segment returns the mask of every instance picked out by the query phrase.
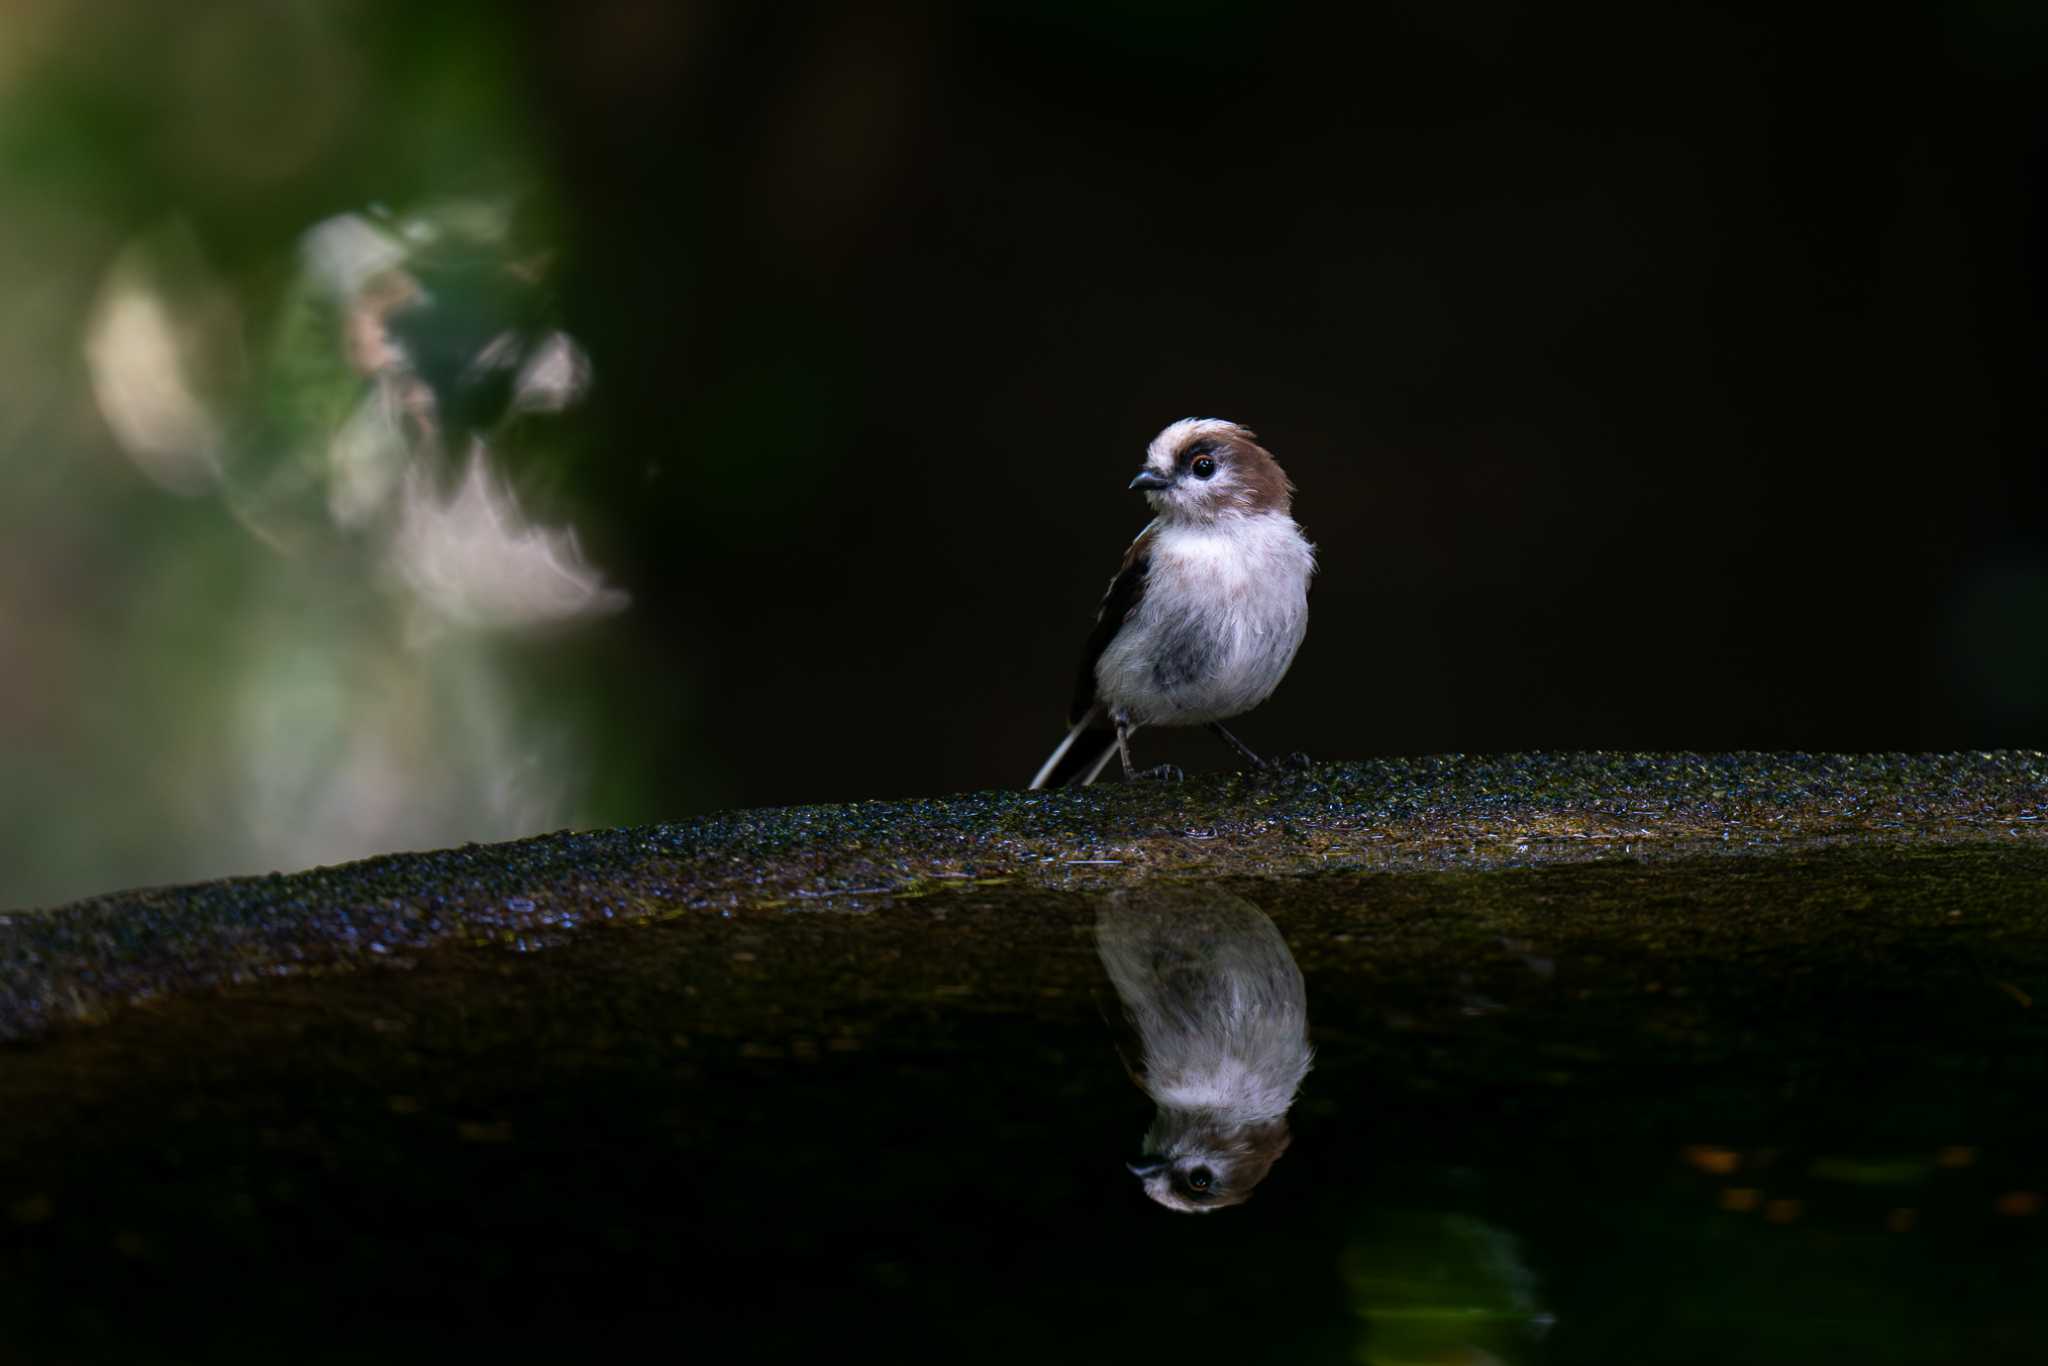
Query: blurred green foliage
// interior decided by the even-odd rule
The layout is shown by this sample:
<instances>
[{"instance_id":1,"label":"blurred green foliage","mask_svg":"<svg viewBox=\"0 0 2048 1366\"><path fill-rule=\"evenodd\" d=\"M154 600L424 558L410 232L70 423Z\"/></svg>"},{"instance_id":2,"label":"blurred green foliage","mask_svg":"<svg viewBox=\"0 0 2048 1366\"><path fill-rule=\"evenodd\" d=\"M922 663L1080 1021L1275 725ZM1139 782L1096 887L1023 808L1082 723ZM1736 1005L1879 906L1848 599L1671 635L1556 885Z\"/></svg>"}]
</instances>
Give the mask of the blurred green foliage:
<instances>
[{"instance_id":1,"label":"blurred green foliage","mask_svg":"<svg viewBox=\"0 0 2048 1366\"><path fill-rule=\"evenodd\" d=\"M506 603L550 589L570 542L587 439L573 414L512 414L514 376L552 336L553 188L531 125L519 49L498 6L220 3L139 7L32 2L11 7L0 71L0 174L11 208L0 225L0 284L12 306L0 339L0 659L0 906L49 902L115 886L328 862L393 848L508 837L633 810L644 800L648 749L602 691L634 648L617 626L571 624L574 612L506 613ZM315 229L340 222L389 247L383 285L327 279ZM374 333L405 360L382 373L359 354ZM413 292L394 305L365 302L394 277ZM688 686L669 671L660 690L671 718ZM490 442L471 481L472 436Z\"/></svg>"}]
</instances>

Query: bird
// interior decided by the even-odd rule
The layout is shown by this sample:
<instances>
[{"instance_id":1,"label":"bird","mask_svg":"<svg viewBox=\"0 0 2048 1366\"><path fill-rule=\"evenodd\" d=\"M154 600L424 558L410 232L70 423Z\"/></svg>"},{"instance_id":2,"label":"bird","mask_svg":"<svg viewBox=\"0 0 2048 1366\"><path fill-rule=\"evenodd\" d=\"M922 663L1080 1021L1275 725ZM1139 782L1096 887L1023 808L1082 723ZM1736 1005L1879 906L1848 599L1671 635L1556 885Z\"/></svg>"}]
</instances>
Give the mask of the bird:
<instances>
[{"instance_id":1,"label":"bird","mask_svg":"<svg viewBox=\"0 0 2048 1366\"><path fill-rule=\"evenodd\" d=\"M1180 1213L1205 1213L1246 1201L1290 1143L1287 1113L1312 1063L1303 975L1278 929L1257 905L1202 883L1159 883L1113 892L1097 910L1096 949L1137 1039L1142 1065L1126 1070L1157 1107L1138 1160L1126 1164L1154 1202Z\"/></svg>"},{"instance_id":2,"label":"bird","mask_svg":"<svg viewBox=\"0 0 2048 1366\"><path fill-rule=\"evenodd\" d=\"M1142 491L1155 516L1132 542L1102 601L1083 655L1064 738L1032 779L1030 788L1088 785L1118 754L1126 778L1179 776L1170 765L1141 772L1132 763L1129 738L1143 726L1206 726L1256 768L1267 763L1221 724L1265 702L1288 671L1306 632L1308 587L1316 568L1315 549L1292 517L1293 484L1249 428L1220 418L1189 418L1170 423L1152 441L1130 489Z\"/></svg>"}]
</instances>

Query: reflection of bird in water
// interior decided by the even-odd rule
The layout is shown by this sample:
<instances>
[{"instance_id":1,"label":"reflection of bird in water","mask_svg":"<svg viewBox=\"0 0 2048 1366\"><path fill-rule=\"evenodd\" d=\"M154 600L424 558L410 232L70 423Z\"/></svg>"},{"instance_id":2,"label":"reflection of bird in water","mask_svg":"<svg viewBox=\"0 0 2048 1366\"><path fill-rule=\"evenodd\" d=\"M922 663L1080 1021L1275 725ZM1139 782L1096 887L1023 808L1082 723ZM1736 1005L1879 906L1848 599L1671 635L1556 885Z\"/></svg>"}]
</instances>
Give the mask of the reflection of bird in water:
<instances>
[{"instance_id":1,"label":"reflection of bird in water","mask_svg":"<svg viewBox=\"0 0 2048 1366\"><path fill-rule=\"evenodd\" d=\"M1198 885L1117 892L1097 917L1097 951L1139 1039L1143 1064L1132 1075L1158 1107L1140 1160L1129 1164L1151 1198L1170 1209L1195 1213L1244 1202L1290 1142L1286 1113L1311 1062L1303 978L1278 929L1264 913L1240 898Z\"/></svg>"}]
</instances>

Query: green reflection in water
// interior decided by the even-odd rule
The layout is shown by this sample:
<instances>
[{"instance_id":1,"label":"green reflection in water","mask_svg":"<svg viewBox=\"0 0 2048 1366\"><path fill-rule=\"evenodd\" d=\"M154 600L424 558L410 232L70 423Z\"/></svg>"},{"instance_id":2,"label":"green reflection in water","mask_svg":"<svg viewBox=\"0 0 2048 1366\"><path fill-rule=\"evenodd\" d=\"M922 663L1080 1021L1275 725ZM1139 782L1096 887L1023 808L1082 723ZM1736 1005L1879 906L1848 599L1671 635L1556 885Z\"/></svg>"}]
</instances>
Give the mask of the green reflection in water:
<instances>
[{"instance_id":1,"label":"green reflection in water","mask_svg":"<svg viewBox=\"0 0 2048 1366\"><path fill-rule=\"evenodd\" d=\"M1365 1325L1356 1359L1372 1366L1413 1366L1417 1363L1467 1361L1523 1362L1550 1324L1537 1299L1535 1281L1513 1236L1476 1218L1462 1214L1388 1210L1373 1214L1370 1233L1345 1249L1342 1272L1354 1311Z\"/></svg>"}]
</instances>

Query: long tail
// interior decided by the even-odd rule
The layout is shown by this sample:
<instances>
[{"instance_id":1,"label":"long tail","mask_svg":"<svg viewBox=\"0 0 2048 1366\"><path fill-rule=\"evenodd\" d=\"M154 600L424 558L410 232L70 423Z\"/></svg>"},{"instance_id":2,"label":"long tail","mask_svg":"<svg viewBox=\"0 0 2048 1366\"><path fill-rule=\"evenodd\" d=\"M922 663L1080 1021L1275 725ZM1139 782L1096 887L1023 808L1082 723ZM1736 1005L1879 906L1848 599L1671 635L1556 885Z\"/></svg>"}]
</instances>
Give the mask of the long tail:
<instances>
[{"instance_id":1,"label":"long tail","mask_svg":"<svg viewBox=\"0 0 2048 1366\"><path fill-rule=\"evenodd\" d=\"M1033 789L1062 786L1084 786L1093 782L1117 750L1115 731L1106 726L1102 707L1098 704L1089 709L1073 726L1028 785Z\"/></svg>"}]
</instances>

